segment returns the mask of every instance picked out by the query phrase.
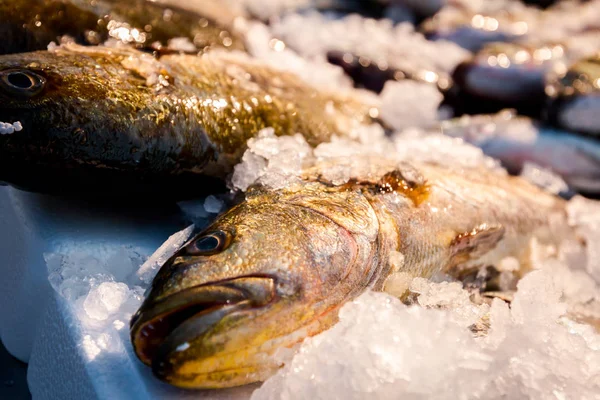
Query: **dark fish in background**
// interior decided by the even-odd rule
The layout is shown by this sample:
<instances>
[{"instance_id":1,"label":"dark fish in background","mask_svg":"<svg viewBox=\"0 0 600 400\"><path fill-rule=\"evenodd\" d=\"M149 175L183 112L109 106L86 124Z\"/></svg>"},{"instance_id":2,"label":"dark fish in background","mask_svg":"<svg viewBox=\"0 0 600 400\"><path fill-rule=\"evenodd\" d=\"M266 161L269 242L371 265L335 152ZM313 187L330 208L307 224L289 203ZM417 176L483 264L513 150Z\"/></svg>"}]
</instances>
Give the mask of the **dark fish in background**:
<instances>
[{"instance_id":1,"label":"dark fish in background","mask_svg":"<svg viewBox=\"0 0 600 400\"><path fill-rule=\"evenodd\" d=\"M497 42L513 42L523 38L527 31L527 23L516 13L507 12L497 15L485 15L476 13L471 10L461 8L457 6L448 6L422 24L421 28L426 37L431 40L448 40L474 53L478 51L488 43Z\"/></svg>"},{"instance_id":2,"label":"dark fish in background","mask_svg":"<svg viewBox=\"0 0 600 400\"><path fill-rule=\"evenodd\" d=\"M448 0L389 0L390 7L397 6L401 6L406 8L412 11L419 19L423 19L428 18L433 16L445 6Z\"/></svg>"},{"instance_id":3,"label":"dark fish in background","mask_svg":"<svg viewBox=\"0 0 600 400\"><path fill-rule=\"evenodd\" d=\"M493 43L486 46L475 55L470 61L460 64L453 73L454 87L447 97L450 104L454 107L457 115L494 113L507 108L515 109L521 114L539 118L547 102L546 87L546 77L552 69L564 68L567 61L564 48L560 45L532 45L513 43Z\"/></svg>"},{"instance_id":4,"label":"dark fish in background","mask_svg":"<svg viewBox=\"0 0 600 400\"><path fill-rule=\"evenodd\" d=\"M370 121L373 108L352 97L320 92L293 74L277 71L240 54L225 52L210 52L201 56L165 55L157 59L151 55L131 48L90 47L67 45L53 50L0 56L0 123L20 127L0 136L0 180L34 191L62 193L95 192L118 196L147 191L159 196L181 197L182 193L207 191L215 188L197 181L209 177L222 181L240 160L248 140L264 128L272 127L277 135L291 135L301 132L312 146L328 140L334 135L348 136L357 124ZM162 184L167 184L170 190L163 190Z\"/></svg>"},{"instance_id":5,"label":"dark fish in background","mask_svg":"<svg viewBox=\"0 0 600 400\"><path fill-rule=\"evenodd\" d=\"M600 193L600 140L545 126L528 118L516 116L512 111L504 111L494 115L485 115L467 116L443 122L441 126L442 132L448 136L460 138L482 149L484 153L499 160L508 171L514 174L519 174L527 162L550 170L560 176L571 188L589 196L598 197Z\"/></svg>"},{"instance_id":6,"label":"dark fish in background","mask_svg":"<svg viewBox=\"0 0 600 400\"><path fill-rule=\"evenodd\" d=\"M331 51L327 53L327 58L330 63L340 66L344 71L353 81L356 87L368 89L377 93L381 92L386 82L390 80L398 81L408 79L433 84L437 86L440 91L444 91L452 86L451 78L445 74L424 70L417 70L413 71L403 70L391 66L379 64L368 58L361 56L356 56L350 53L338 51Z\"/></svg>"},{"instance_id":7,"label":"dark fish in background","mask_svg":"<svg viewBox=\"0 0 600 400\"><path fill-rule=\"evenodd\" d=\"M188 242L160 269L144 302L131 321L131 338L137 357L152 368L154 375L173 385L186 388L224 388L264 380L277 371L282 365L273 355L278 349L289 347L332 326L342 305L368 290L393 290L400 296L404 291L394 279L398 273L407 278L426 277L441 271L458 276L482 265L493 265L506 256L527 260L530 239L534 237L543 243L554 243L568 233L564 201L541 190L521 179L479 168L451 168L439 166L400 163L382 158L366 160L367 171L351 170L349 183L337 186L325 178L323 172L342 163L352 169L356 160L329 160L304 172L304 182L281 190L251 189L242 203L220 216L211 226Z\"/></svg>"},{"instance_id":8,"label":"dark fish in background","mask_svg":"<svg viewBox=\"0 0 600 400\"><path fill-rule=\"evenodd\" d=\"M565 74L552 76L549 80L546 90L552 99L546 115L549 122L561 128L600 138L600 53L594 56L580 61L571 66Z\"/></svg>"},{"instance_id":9,"label":"dark fish in background","mask_svg":"<svg viewBox=\"0 0 600 400\"><path fill-rule=\"evenodd\" d=\"M207 2L205 15L147 0L120 1L116 0L0 0L0 54L8 54L46 49L50 42L59 42L61 37L66 35L72 38L78 43L86 45L97 45L110 38L141 48L158 48L168 45L170 39L185 38L188 44L184 49L188 52L202 51L212 47L244 49L243 40L232 32L230 28L222 25L212 18L208 9L211 1Z\"/></svg>"}]
</instances>

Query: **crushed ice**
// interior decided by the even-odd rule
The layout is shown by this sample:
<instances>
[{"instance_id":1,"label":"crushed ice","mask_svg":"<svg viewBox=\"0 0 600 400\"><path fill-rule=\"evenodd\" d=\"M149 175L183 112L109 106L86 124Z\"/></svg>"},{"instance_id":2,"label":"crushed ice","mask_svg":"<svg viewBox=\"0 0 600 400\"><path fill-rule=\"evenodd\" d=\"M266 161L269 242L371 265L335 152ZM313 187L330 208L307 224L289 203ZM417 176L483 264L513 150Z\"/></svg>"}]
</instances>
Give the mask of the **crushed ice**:
<instances>
[{"instance_id":1,"label":"crushed ice","mask_svg":"<svg viewBox=\"0 0 600 400\"><path fill-rule=\"evenodd\" d=\"M23 127L20 121L17 121L13 123L3 122L0 121L0 135L10 134L21 131Z\"/></svg>"},{"instance_id":2,"label":"crushed ice","mask_svg":"<svg viewBox=\"0 0 600 400\"><path fill-rule=\"evenodd\" d=\"M530 398L545 399L568 398L597 398L600 388L600 335L589 326L574 322L566 313L566 306L550 272L534 271L521 280L511 306L499 299L478 306L469 301L469 295L457 283L434 283L417 279L410 287L419 293L418 301L421 306L407 306L394 297L384 293L368 292L343 307L340 313L340 322L330 330L306 340L291 362L253 394L253 399L362 399L426 398L431 399L504 398ZM489 326L486 336L477 337L466 327L478 321Z\"/></svg>"}]
</instances>

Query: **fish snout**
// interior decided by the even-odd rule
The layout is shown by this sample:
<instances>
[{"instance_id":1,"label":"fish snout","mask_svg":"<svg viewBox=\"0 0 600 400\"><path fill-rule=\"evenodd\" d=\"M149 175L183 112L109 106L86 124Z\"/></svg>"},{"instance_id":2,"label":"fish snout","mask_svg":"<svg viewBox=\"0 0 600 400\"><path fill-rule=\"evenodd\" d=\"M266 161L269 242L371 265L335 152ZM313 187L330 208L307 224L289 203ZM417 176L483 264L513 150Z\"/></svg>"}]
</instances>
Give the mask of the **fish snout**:
<instances>
[{"instance_id":1,"label":"fish snout","mask_svg":"<svg viewBox=\"0 0 600 400\"><path fill-rule=\"evenodd\" d=\"M189 352L200 358L204 350L198 344L202 344L202 337L226 317L239 311L261 308L272 302L276 295L276 284L274 278L267 276L247 276L208 283L189 288L157 301L148 298L132 318L130 332L134 350L140 360L146 364L151 366L156 376L166 381L179 357Z\"/></svg>"}]
</instances>

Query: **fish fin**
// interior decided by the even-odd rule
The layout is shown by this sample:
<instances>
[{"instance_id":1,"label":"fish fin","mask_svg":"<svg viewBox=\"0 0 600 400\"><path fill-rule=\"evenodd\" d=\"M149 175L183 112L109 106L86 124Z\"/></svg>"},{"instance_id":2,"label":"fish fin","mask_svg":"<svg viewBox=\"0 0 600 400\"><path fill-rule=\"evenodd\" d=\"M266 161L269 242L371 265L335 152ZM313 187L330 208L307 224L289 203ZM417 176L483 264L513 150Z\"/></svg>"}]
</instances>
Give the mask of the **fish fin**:
<instances>
[{"instance_id":1,"label":"fish fin","mask_svg":"<svg viewBox=\"0 0 600 400\"><path fill-rule=\"evenodd\" d=\"M504 237L505 229L503 225L494 225L482 224L470 231L459 234L452 239L450 244L451 260L447 268L446 273L456 277L461 277L470 272L474 268L479 268L473 266L473 262L495 248L499 241Z\"/></svg>"}]
</instances>

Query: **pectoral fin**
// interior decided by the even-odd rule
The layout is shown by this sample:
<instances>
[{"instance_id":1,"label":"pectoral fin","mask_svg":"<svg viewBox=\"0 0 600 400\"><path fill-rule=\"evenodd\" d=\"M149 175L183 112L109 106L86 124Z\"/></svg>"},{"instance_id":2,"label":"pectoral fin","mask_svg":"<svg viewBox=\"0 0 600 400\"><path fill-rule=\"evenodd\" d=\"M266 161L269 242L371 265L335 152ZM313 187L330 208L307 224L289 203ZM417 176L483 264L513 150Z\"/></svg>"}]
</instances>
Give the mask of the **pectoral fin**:
<instances>
[{"instance_id":1,"label":"pectoral fin","mask_svg":"<svg viewBox=\"0 0 600 400\"><path fill-rule=\"evenodd\" d=\"M450 242L451 260L447 268L446 273L460 279L460 277L470 272L472 269L481 267L482 265L478 265L476 261L487 253L494 249L504 236L505 232L505 228L501 225L496 225L482 224L470 231L459 234Z\"/></svg>"}]
</instances>

